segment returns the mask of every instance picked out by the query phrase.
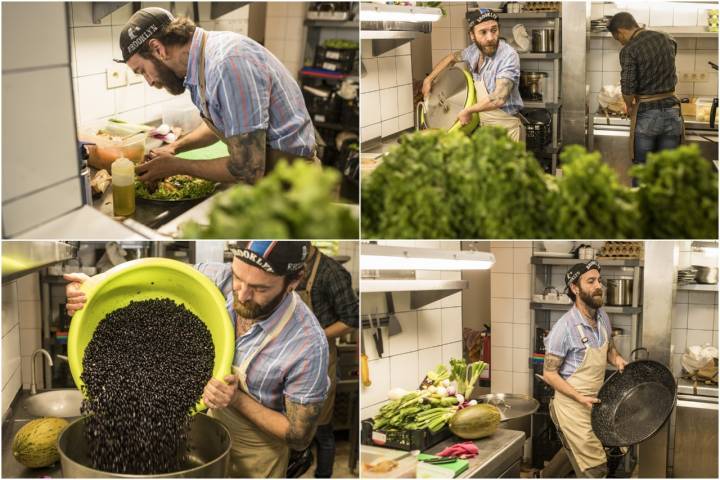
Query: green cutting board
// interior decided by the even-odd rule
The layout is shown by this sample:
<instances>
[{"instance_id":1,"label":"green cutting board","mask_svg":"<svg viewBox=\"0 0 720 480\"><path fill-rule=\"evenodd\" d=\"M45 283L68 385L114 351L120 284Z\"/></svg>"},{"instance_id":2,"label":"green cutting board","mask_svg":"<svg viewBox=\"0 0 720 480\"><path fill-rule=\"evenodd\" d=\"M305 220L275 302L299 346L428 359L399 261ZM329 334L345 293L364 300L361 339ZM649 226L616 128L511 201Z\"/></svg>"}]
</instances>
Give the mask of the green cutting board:
<instances>
[{"instance_id":1,"label":"green cutting board","mask_svg":"<svg viewBox=\"0 0 720 480\"><path fill-rule=\"evenodd\" d=\"M207 160L229 156L229 152L226 143L219 141L214 144L209 146L184 152L177 155L179 158L191 160Z\"/></svg>"},{"instance_id":2,"label":"green cutting board","mask_svg":"<svg viewBox=\"0 0 720 480\"><path fill-rule=\"evenodd\" d=\"M447 469L453 472L453 478L459 475L469 468L469 462L463 459L459 459L454 462L434 465L436 467ZM430 459L443 458L437 456L420 453L417 457L418 462L426 459Z\"/></svg>"}]
</instances>

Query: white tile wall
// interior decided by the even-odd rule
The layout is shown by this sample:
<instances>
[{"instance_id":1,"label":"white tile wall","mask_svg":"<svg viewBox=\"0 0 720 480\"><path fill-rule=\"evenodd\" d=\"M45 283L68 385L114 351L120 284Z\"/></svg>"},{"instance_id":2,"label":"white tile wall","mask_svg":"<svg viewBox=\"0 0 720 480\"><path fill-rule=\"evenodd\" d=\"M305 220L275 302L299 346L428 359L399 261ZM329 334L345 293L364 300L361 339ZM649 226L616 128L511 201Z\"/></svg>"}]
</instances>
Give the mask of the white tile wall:
<instances>
[{"instance_id":1,"label":"white tile wall","mask_svg":"<svg viewBox=\"0 0 720 480\"><path fill-rule=\"evenodd\" d=\"M681 27L706 26L705 9L710 8L707 4L696 4L676 2L634 1L631 5L627 1L622 9L618 9L615 5L602 2L592 2L592 18L615 13L622 10L630 12L640 24L647 24L650 29L661 29L666 26ZM707 71L708 77L707 81L689 82L677 82L676 92L679 97L706 96L717 96L718 82L717 72L711 69L707 61L718 62L718 38L677 38L678 48L676 59L676 69L680 80L681 73ZM592 38L589 43L586 70L590 94L588 98L591 113L597 110L597 94L604 85L618 85L620 81L619 72L619 43L611 38Z\"/></svg>"},{"instance_id":2,"label":"white tile wall","mask_svg":"<svg viewBox=\"0 0 720 480\"><path fill-rule=\"evenodd\" d=\"M304 26L307 4L302 2L268 2L267 7L265 24L266 46L288 69L295 79L303 65L307 30Z\"/></svg>"},{"instance_id":3,"label":"white tile wall","mask_svg":"<svg viewBox=\"0 0 720 480\"><path fill-rule=\"evenodd\" d=\"M160 119L163 104L173 101L177 98L163 90L148 87L144 80L140 83L112 89L107 89L106 71L109 67L117 65L112 58L120 58L119 39L121 29L132 14L132 6L128 3L97 24L92 23L91 10L91 2L70 2L69 6L71 13L70 35L71 39L72 74L76 97L75 102L77 119L80 125L87 124L95 120L116 117L132 122L143 123ZM210 20L210 4L200 2L198 25L205 29L231 31L247 35L249 7L240 8L216 20ZM175 4L175 14L193 15L190 3L179 2ZM159 6L163 8L170 8L170 2L143 2L141 6ZM283 29L284 34L292 36L296 34L297 29ZM298 39L295 44L305 44ZM183 94L188 102L189 95Z\"/></svg>"},{"instance_id":4,"label":"white tile wall","mask_svg":"<svg viewBox=\"0 0 720 480\"><path fill-rule=\"evenodd\" d=\"M362 387L361 396L361 415L363 419L373 416L385 401L389 389L397 387L408 389L417 388L427 372L441 363L449 364L449 358L462 358L462 292L456 294L446 302L440 301L434 302L422 309L414 310L410 308L410 294L406 292L395 292L393 298L397 317L403 330L400 334L388 337L386 328L382 328L383 340L385 351L382 359L378 358L371 330L365 327L362 332L365 351L369 359L370 378L372 382L371 387ZM387 310L384 293L363 293L361 297L361 315L376 314L383 315ZM429 242L428 241L385 241L380 244L412 246L427 248L444 248L460 250L460 241ZM417 272L418 277L439 279L460 272Z\"/></svg>"},{"instance_id":5,"label":"white tile wall","mask_svg":"<svg viewBox=\"0 0 720 480\"><path fill-rule=\"evenodd\" d=\"M529 393L531 380L528 362L531 354L530 343L530 315L529 300L531 293L530 277L532 248L530 242L491 242L491 251L497 258L492 270L491 279L491 392L508 393Z\"/></svg>"},{"instance_id":6,"label":"white tile wall","mask_svg":"<svg viewBox=\"0 0 720 480\"><path fill-rule=\"evenodd\" d=\"M414 111L410 43L405 44L377 57L373 56L370 40L364 40L361 45L363 62L365 69L365 73L361 74L360 83L361 98L360 103L361 141L365 142L380 137L387 137L401 131L414 127Z\"/></svg>"}]
</instances>

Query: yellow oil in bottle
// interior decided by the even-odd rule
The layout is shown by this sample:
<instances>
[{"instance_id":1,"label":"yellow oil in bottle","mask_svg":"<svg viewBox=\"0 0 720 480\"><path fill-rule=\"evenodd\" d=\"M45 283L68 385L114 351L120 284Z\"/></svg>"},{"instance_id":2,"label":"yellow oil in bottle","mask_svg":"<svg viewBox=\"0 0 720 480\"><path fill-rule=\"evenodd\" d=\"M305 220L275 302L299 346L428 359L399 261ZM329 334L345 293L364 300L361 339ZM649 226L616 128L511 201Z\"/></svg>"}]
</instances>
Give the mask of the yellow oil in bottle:
<instances>
[{"instance_id":1,"label":"yellow oil in bottle","mask_svg":"<svg viewBox=\"0 0 720 480\"><path fill-rule=\"evenodd\" d=\"M115 185L113 188L113 211L115 216L128 216L133 214L135 210L135 189L134 185L125 185L121 186Z\"/></svg>"}]
</instances>

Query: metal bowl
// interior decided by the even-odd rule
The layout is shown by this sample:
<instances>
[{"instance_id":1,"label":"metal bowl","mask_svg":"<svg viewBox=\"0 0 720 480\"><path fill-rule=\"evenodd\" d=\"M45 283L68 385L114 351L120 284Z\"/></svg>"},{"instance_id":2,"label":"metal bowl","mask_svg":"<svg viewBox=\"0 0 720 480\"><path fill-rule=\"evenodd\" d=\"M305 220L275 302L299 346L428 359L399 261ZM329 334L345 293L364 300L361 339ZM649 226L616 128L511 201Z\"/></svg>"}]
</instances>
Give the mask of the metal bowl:
<instances>
[{"instance_id":1,"label":"metal bowl","mask_svg":"<svg viewBox=\"0 0 720 480\"><path fill-rule=\"evenodd\" d=\"M531 422L532 414L538 410L540 404L536 399L527 395L519 394L512 394L497 393L483 395L477 398L478 403L485 403L493 405L500 411L501 419L501 428L526 432L526 438L531 437Z\"/></svg>"},{"instance_id":2,"label":"metal bowl","mask_svg":"<svg viewBox=\"0 0 720 480\"><path fill-rule=\"evenodd\" d=\"M187 442L188 454L185 468L179 471L165 474L151 475L140 475L120 474L98 470L89 466L88 450L85 435L85 417L80 418L71 423L61 434L58 439L58 447L63 477L68 478L190 478L218 478L225 477L228 471L231 442L229 431L221 422L204 414L197 414L192 419Z\"/></svg>"}]
</instances>

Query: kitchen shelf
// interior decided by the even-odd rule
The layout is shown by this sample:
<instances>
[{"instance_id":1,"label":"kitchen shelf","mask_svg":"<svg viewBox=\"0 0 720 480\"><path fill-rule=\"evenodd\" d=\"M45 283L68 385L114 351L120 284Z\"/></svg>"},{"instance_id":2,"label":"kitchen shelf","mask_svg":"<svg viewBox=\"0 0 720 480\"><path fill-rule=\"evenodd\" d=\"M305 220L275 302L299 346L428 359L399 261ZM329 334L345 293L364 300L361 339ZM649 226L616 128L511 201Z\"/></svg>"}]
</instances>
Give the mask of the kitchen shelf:
<instances>
[{"instance_id":1,"label":"kitchen shelf","mask_svg":"<svg viewBox=\"0 0 720 480\"><path fill-rule=\"evenodd\" d=\"M500 19L554 19L560 17L560 12L521 12L519 13L499 13L497 14Z\"/></svg>"},{"instance_id":2,"label":"kitchen shelf","mask_svg":"<svg viewBox=\"0 0 720 480\"><path fill-rule=\"evenodd\" d=\"M689 284L687 285L678 285L677 288L678 291L693 291L714 292L718 292L718 284Z\"/></svg>"},{"instance_id":3,"label":"kitchen shelf","mask_svg":"<svg viewBox=\"0 0 720 480\"><path fill-rule=\"evenodd\" d=\"M566 311L570 309L573 304L549 303L531 302L530 305L531 309L535 310L554 311ZM642 313L642 307L622 306L603 306L602 308L605 312L615 314L632 315Z\"/></svg>"},{"instance_id":4,"label":"kitchen shelf","mask_svg":"<svg viewBox=\"0 0 720 480\"><path fill-rule=\"evenodd\" d=\"M522 60L549 60L558 59L562 57L562 53L534 53L528 52L530 53L519 53L519 58Z\"/></svg>"},{"instance_id":5,"label":"kitchen shelf","mask_svg":"<svg viewBox=\"0 0 720 480\"><path fill-rule=\"evenodd\" d=\"M581 261L581 260L574 258L565 258L538 256L531 256L531 264L538 265L548 265L571 266ZM598 259L602 267L638 267L643 265L643 262L639 259Z\"/></svg>"},{"instance_id":6,"label":"kitchen shelf","mask_svg":"<svg viewBox=\"0 0 720 480\"><path fill-rule=\"evenodd\" d=\"M543 108L552 111L556 111L560 109L562 105L561 101L556 103L554 102L549 102L527 101L523 100L524 108Z\"/></svg>"},{"instance_id":7,"label":"kitchen shelf","mask_svg":"<svg viewBox=\"0 0 720 480\"><path fill-rule=\"evenodd\" d=\"M668 34L675 38L717 38L719 32L710 32L704 29L706 27L654 27L649 30L661 31ZM593 38L612 38L611 32L589 32L588 35Z\"/></svg>"},{"instance_id":8,"label":"kitchen shelf","mask_svg":"<svg viewBox=\"0 0 720 480\"><path fill-rule=\"evenodd\" d=\"M414 310L468 288L468 280L426 280L404 279L361 279L361 289L363 293L386 292L410 292L410 307Z\"/></svg>"},{"instance_id":9,"label":"kitchen shelf","mask_svg":"<svg viewBox=\"0 0 720 480\"><path fill-rule=\"evenodd\" d=\"M326 28L334 28L355 29L359 29L360 25L358 21L343 21L321 20L313 20L305 19L305 26L311 27Z\"/></svg>"}]
</instances>

